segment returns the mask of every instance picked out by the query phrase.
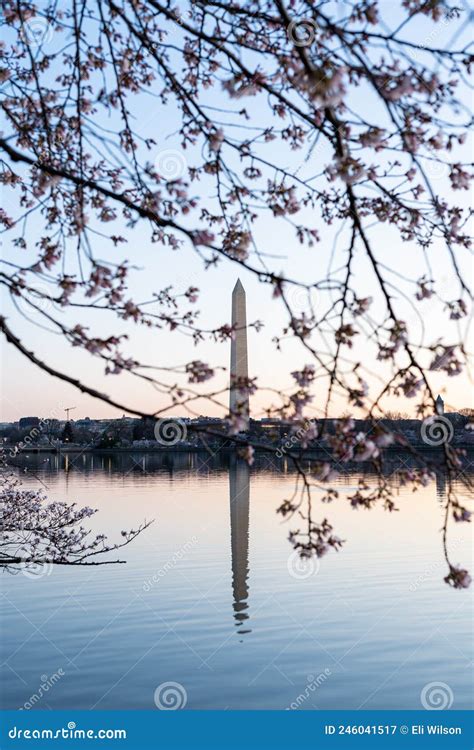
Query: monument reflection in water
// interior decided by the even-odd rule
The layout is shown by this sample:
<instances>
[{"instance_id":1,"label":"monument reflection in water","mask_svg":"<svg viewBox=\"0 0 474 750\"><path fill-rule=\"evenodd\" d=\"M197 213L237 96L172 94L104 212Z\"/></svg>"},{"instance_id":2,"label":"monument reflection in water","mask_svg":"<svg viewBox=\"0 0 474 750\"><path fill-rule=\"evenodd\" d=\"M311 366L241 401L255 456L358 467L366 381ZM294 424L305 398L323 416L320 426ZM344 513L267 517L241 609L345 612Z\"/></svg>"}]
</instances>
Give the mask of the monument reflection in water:
<instances>
[{"instance_id":1,"label":"monument reflection in water","mask_svg":"<svg viewBox=\"0 0 474 750\"><path fill-rule=\"evenodd\" d=\"M251 632L247 622L249 618L248 603L249 589L248 585L249 571L249 505L250 483L250 469L246 462L231 455L229 470L229 485L230 509L232 573L233 604L235 624L238 628L237 633L242 634Z\"/></svg>"}]
</instances>

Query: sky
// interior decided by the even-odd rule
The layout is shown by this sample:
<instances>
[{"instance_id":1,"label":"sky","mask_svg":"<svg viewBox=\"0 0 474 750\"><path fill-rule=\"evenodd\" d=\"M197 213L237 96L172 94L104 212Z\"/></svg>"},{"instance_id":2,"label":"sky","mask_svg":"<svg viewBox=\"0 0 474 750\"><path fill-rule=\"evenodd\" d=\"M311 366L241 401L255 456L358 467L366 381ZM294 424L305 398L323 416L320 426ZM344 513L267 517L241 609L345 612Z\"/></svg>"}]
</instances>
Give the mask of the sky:
<instances>
[{"instance_id":1,"label":"sky","mask_svg":"<svg viewBox=\"0 0 474 750\"><path fill-rule=\"evenodd\" d=\"M298 342L285 339L279 352L271 339L280 334L287 320L281 301L272 299L272 289L230 261L207 270L188 241L177 252L150 242L148 231L140 222L132 231L126 229L130 243L114 250L112 243L95 238L94 253L106 260L128 257L133 269L130 285L136 299L144 299L171 284L178 291L193 286L199 287L200 323L210 329L231 321L231 291L239 276L247 292L247 322L259 320L265 325L261 331L249 330L249 370L262 387L288 393L294 385L290 373L311 361ZM114 398L130 408L152 413L164 408L169 401L152 388L128 374L105 376L103 364L41 327L39 316L28 311L29 321L20 315L8 299L3 302L3 313L27 348L53 366ZM70 416L107 418L123 413L42 372L2 340L2 367L1 420L13 421L24 415L61 418L66 407L76 407ZM347 233L325 225L317 208L309 223L320 232L321 240L313 249L298 243L288 225L269 216L260 217L254 228L255 244L274 257L271 268L306 282L323 278L331 264L337 268L343 259ZM170 367L198 359L224 369L229 367L230 343L219 343L209 340L195 346L190 338L174 332L144 330L122 320L118 326L105 312L103 320L84 312L79 321L92 327L95 335L125 332L130 336L126 349L127 354L156 367ZM426 271L421 252L410 242L401 242L397 231L370 221L370 235L379 258L388 268L386 277L395 283L397 272L419 278ZM164 108L157 100L137 99L137 130L144 135L155 135L157 156L168 148L183 152L176 136L176 112L170 103ZM442 336L447 341L457 338L456 323L446 326L442 308L431 299L416 304L418 314L404 296L395 293L397 309L419 338L425 329L426 342ZM441 392L449 410L472 406L472 383L468 373L453 379L439 373L430 374L434 392ZM440 294L449 299L457 297L457 286L442 243L434 243L428 252ZM377 361L374 347L360 336L349 355L364 366L368 380L375 393L388 371ZM359 249L355 259L359 296L377 295L375 275ZM331 154L319 146L303 168L288 149L288 166L317 173L328 163ZM439 46L450 38L451 30L443 27L433 39L433 25L424 19L415 34ZM265 389L251 402L253 417L263 416L266 407L280 403L278 397ZM324 406L327 383L318 379L313 389L314 399L307 416L319 416ZM221 395L222 408L200 401L193 408L193 414L225 415L228 395ZM417 401L392 397L385 407L412 415ZM446 174L433 175L434 185L441 196L451 189ZM11 246L11 236L2 234L2 252L5 259L13 259L18 251ZM313 300L317 314L325 310L331 294L317 293ZM348 407L346 400L336 394L330 415L344 414ZM2 203L8 213L15 213L16 205L11 191L3 190ZM228 372L221 371L210 385L215 390L227 387ZM210 186L201 181L196 191L213 205L214 201ZM293 306L303 308L303 293L296 289L289 295ZM261 104L253 99L248 108L256 119L262 118ZM30 238L40 231L40 224L33 217L27 229ZM383 308L376 302L372 313L377 324L382 324ZM465 275L472 278L472 268L466 256L459 261ZM414 301L414 287L401 283L402 292ZM169 408L165 413L177 415L190 414L183 409ZM190 166L198 155L187 150L184 156ZM72 319L66 310L53 311L66 321ZM283 148L277 141L268 148ZM367 99L367 107L378 106Z\"/></svg>"}]
</instances>

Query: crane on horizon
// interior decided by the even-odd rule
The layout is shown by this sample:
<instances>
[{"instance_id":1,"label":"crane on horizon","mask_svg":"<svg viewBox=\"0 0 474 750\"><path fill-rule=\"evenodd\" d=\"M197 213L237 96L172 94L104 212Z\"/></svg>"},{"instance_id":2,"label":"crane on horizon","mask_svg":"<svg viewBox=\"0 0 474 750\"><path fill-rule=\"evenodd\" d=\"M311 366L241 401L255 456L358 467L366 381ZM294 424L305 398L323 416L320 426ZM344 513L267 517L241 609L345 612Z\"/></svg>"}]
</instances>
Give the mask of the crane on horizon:
<instances>
[{"instance_id":1,"label":"crane on horizon","mask_svg":"<svg viewBox=\"0 0 474 750\"><path fill-rule=\"evenodd\" d=\"M63 408L66 413L66 421L69 421L69 412L72 410L76 409L75 405L74 407Z\"/></svg>"}]
</instances>

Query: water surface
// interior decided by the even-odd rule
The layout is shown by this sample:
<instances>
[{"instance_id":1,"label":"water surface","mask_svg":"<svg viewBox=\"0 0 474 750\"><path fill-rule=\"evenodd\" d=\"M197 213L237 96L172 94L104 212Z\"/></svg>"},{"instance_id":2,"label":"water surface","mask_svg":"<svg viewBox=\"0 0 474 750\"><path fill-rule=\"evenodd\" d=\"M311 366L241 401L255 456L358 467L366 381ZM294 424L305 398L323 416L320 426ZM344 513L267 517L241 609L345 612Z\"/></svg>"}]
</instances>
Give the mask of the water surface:
<instances>
[{"instance_id":1,"label":"water surface","mask_svg":"<svg viewBox=\"0 0 474 750\"><path fill-rule=\"evenodd\" d=\"M114 456L84 455L65 458L31 456L25 460L24 485L38 487L43 481L51 499L64 499L99 509L90 526L117 540L122 529L134 528L145 519L155 519L153 525L129 546L115 555L127 564L96 567L55 567L48 576L1 575L1 615L2 707L19 708L31 700L47 677L60 675L33 705L38 709L153 709L155 689L166 682L179 683L187 697L186 709L419 709L422 688L432 682L444 682L453 693L452 709L472 706L471 668L472 599L469 591L453 591L442 580L446 573L440 534L443 518L443 482L415 493L406 490L398 499L399 512L351 510L345 496L357 486L358 476L349 474L338 479L339 499L328 506L315 502L314 518L327 517L346 543L339 553L331 552L312 568L299 566L292 556L287 533L302 523L298 518L283 522L274 510L294 490L295 476L284 463L274 464L262 459L251 470L227 456L210 457L205 454L135 455ZM452 528L453 562L471 566L468 524Z\"/></svg>"}]
</instances>

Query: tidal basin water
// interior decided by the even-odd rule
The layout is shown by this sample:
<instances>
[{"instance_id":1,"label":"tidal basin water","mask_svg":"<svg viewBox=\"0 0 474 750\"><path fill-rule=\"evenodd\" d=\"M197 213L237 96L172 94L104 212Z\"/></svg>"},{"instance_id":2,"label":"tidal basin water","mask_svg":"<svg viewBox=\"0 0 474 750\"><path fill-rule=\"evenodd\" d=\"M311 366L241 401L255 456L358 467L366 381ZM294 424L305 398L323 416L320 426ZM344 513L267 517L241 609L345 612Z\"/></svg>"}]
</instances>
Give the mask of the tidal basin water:
<instances>
[{"instance_id":1,"label":"tidal basin water","mask_svg":"<svg viewBox=\"0 0 474 750\"><path fill-rule=\"evenodd\" d=\"M175 683L170 695L187 709L421 709L423 690L432 683L442 683L442 701L455 710L472 706L472 598L470 590L452 590L443 581L446 570L442 547L444 481L415 493L403 490L398 499L399 512L351 510L346 498L356 486L360 475L346 474L337 481L340 498L329 505L314 501L313 517L328 518L345 544L341 552L331 552L313 566L301 566L292 553L287 533L304 523L298 517L286 522L274 511L294 490L295 476L282 461L277 465L262 457L252 469L230 457L180 453L137 455L32 456L23 460L21 475L25 487L47 486L48 497L98 508L90 526L113 540L145 519L154 519L154 524L129 546L110 557L126 559L126 564L95 567L56 567L37 577L25 572L1 574L1 707L46 709L155 709L162 684ZM452 562L472 567L469 524L451 524Z\"/></svg>"}]
</instances>

